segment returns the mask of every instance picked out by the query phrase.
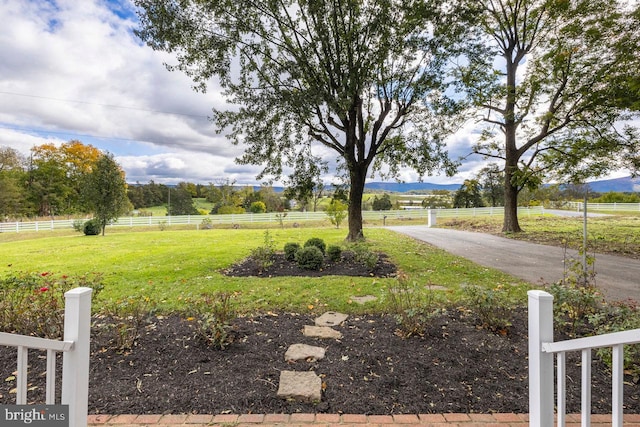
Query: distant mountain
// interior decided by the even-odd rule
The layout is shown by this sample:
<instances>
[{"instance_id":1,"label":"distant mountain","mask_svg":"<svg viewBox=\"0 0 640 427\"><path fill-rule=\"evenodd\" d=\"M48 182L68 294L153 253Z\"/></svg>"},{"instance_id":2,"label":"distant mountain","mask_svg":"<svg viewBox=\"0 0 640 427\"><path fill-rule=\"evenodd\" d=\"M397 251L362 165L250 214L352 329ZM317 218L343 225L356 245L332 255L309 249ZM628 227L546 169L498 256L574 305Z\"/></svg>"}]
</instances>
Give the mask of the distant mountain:
<instances>
[{"instance_id":1,"label":"distant mountain","mask_svg":"<svg viewBox=\"0 0 640 427\"><path fill-rule=\"evenodd\" d=\"M592 191L601 193L612 192L640 192L640 177L634 178L630 176L620 178L596 181L587 183Z\"/></svg>"},{"instance_id":2,"label":"distant mountain","mask_svg":"<svg viewBox=\"0 0 640 427\"><path fill-rule=\"evenodd\" d=\"M442 190L455 191L460 188L461 184L435 184L424 182L401 183L393 182L370 182L365 184L365 189L372 190L379 190L393 192L405 193L411 191L423 191Z\"/></svg>"}]
</instances>

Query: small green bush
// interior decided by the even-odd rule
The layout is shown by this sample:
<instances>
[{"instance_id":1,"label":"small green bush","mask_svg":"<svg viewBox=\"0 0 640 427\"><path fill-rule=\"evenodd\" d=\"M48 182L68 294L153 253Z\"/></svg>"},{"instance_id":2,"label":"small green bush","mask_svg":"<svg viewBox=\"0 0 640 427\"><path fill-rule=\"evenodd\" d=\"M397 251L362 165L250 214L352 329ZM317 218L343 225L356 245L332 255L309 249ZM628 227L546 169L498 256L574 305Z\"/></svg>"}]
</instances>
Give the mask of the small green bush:
<instances>
[{"instance_id":1,"label":"small green bush","mask_svg":"<svg viewBox=\"0 0 640 427\"><path fill-rule=\"evenodd\" d=\"M340 260L342 255L342 250L339 246L335 245L329 245L327 249L327 254L329 258L331 261L336 262Z\"/></svg>"},{"instance_id":2,"label":"small green bush","mask_svg":"<svg viewBox=\"0 0 640 427\"><path fill-rule=\"evenodd\" d=\"M478 326L502 335L506 335L512 325L512 313L516 305L516 301L511 298L506 290L500 284L494 288L489 289L474 285L465 288L465 300L467 308L477 316Z\"/></svg>"},{"instance_id":3,"label":"small green bush","mask_svg":"<svg viewBox=\"0 0 640 427\"><path fill-rule=\"evenodd\" d=\"M100 234L102 230L98 220L94 219L93 219L86 221L84 224L84 230L83 230L85 235L98 235Z\"/></svg>"},{"instance_id":4,"label":"small green bush","mask_svg":"<svg viewBox=\"0 0 640 427\"><path fill-rule=\"evenodd\" d=\"M315 246L307 246L302 248L296 252L295 259L297 263L301 268L309 270L318 270L322 267L324 259L323 254L319 248Z\"/></svg>"},{"instance_id":5,"label":"small green bush","mask_svg":"<svg viewBox=\"0 0 640 427\"><path fill-rule=\"evenodd\" d=\"M236 313L231 303L231 294L222 292L214 294L204 294L199 304L195 305L198 311L198 318L196 332L196 337L208 345L221 350L225 349L233 340L230 332L232 328L231 322L236 315Z\"/></svg>"},{"instance_id":6,"label":"small green bush","mask_svg":"<svg viewBox=\"0 0 640 427\"><path fill-rule=\"evenodd\" d=\"M313 246L319 249L324 256L326 249L326 243L320 238L315 237L308 239L304 244L304 248L308 247Z\"/></svg>"},{"instance_id":7,"label":"small green bush","mask_svg":"<svg viewBox=\"0 0 640 427\"><path fill-rule=\"evenodd\" d=\"M360 263L366 266L368 269L373 270L376 266L379 260L379 255L368 248L364 243L358 243L351 246L351 249L354 255L355 260Z\"/></svg>"},{"instance_id":8,"label":"small green bush","mask_svg":"<svg viewBox=\"0 0 640 427\"><path fill-rule=\"evenodd\" d=\"M276 252L275 248L275 244L273 238L268 229L264 233L264 245L258 247L251 250L251 257L259 264L261 268L265 269L269 267L273 264L273 259Z\"/></svg>"},{"instance_id":9,"label":"small green bush","mask_svg":"<svg viewBox=\"0 0 640 427\"><path fill-rule=\"evenodd\" d=\"M295 242L289 242L284 245L284 250L285 258L289 261L294 261L295 259L296 252L301 248L300 244L299 244Z\"/></svg>"}]
</instances>

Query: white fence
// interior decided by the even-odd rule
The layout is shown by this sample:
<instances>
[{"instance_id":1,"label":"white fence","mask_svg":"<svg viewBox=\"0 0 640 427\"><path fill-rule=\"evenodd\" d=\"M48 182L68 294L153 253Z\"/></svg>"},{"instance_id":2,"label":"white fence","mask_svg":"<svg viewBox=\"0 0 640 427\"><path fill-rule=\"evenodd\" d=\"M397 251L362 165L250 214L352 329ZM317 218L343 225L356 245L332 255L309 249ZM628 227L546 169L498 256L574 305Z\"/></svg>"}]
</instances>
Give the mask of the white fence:
<instances>
[{"instance_id":1,"label":"white fence","mask_svg":"<svg viewBox=\"0 0 640 427\"><path fill-rule=\"evenodd\" d=\"M595 203L587 202L587 210L607 211L630 212L640 212L640 203ZM584 210L584 202L567 202L567 206L571 209L581 212Z\"/></svg>"},{"instance_id":2,"label":"white fence","mask_svg":"<svg viewBox=\"0 0 640 427\"><path fill-rule=\"evenodd\" d=\"M51 405L58 403L55 394L56 352L63 352L62 373L62 395L59 403L69 406L69 427L87 427L90 342L91 306L91 297L92 289L81 287L65 292L65 299L64 338L60 341L5 333L0 333L0 345L17 347L17 390L16 405L27 405L28 349L40 349L47 350L46 391L46 404Z\"/></svg>"},{"instance_id":3,"label":"white fence","mask_svg":"<svg viewBox=\"0 0 640 427\"><path fill-rule=\"evenodd\" d=\"M590 426L591 410L591 353L593 348L612 347L612 427L622 427L623 421L624 345L640 343L640 329L557 342L553 342L553 296L545 291L528 291L529 328L529 399L530 427L548 427L553 425L554 413L554 354L557 354L557 426L564 426L566 411L566 353L570 351L581 351L581 425L585 427Z\"/></svg>"},{"instance_id":4,"label":"white fence","mask_svg":"<svg viewBox=\"0 0 640 427\"><path fill-rule=\"evenodd\" d=\"M204 225L203 221L208 222L214 227L218 225L262 223L279 223L280 219L285 224L290 225L307 221L328 221L327 215L323 212L287 212L285 217L282 213L210 215L164 216L134 217L124 217L120 218L108 227L156 227L176 225L192 225L195 229ZM437 211L437 218L448 218L482 216L503 215L504 207L484 207L486 208L427 209L398 210L384 211L363 211L363 219L372 221L421 219L428 220L430 211ZM45 231L72 229L76 220L70 219L68 220L52 220L28 222L0 222L0 233L8 232ZM544 213L544 207L519 208L520 215L540 215Z\"/></svg>"}]
</instances>

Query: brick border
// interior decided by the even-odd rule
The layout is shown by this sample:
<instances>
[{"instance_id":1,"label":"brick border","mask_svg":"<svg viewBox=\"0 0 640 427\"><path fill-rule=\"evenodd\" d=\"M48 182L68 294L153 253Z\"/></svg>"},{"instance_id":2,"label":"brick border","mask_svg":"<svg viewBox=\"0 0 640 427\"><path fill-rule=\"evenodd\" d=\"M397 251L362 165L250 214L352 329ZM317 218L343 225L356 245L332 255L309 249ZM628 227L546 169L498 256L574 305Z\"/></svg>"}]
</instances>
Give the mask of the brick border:
<instances>
[{"instance_id":1,"label":"brick border","mask_svg":"<svg viewBox=\"0 0 640 427\"><path fill-rule=\"evenodd\" d=\"M328 414L297 413L293 414L220 414L216 415L198 414L174 414L166 415L156 414L88 415L88 427L148 427L152 426L167 427L202 427L206 426L223 427L274 427L284 425L294 427L309 427L320 426L327 427L337 425L345 427L357 427L365 425L377 427L463 427L480 426L523 427L528 426L528 414L503 413L487 414L464 414L460 413L426 414L369 415L357 414ZM610 426L611 415L592 415L592 427ZM624 414L625 427L640 427L640 414ZM580 421L580 415L570 414L566 416L569 422Z\"/></svg>"}]
</instances>

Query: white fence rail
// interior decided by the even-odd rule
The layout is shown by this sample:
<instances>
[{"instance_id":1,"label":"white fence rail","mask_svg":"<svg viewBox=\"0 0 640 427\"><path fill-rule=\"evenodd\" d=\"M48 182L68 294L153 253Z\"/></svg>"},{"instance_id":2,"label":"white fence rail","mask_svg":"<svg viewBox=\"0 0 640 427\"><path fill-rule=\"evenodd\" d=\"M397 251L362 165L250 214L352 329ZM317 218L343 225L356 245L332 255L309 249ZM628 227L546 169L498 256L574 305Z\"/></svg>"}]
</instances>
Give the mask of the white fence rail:
<instances>
[{"instance_id":1,"label":"white fence rail","mask_svg":"<svg viewBox=\"0 0 640 427\"><path fill-rule=\"evenodd\" d=\"M62 395L59 403L69 406L69 427L87 427L90 341L91 305L91 298L92 288L79 287L65 293L64 337L62 341L5 333L0 333L0 345L17 347L17 388L16 405L27 405L28 349L38 349L47 350L46 391L46 404L52 405L57 403L55 394L56 358L56 352L63 352L62 373Z\"/></svg>"},{"instance_id":2,"label":"white fence rail","mask_svg":"<svg viewBox=\"0 0 640 427\"><path fill-rule=\"evenodd\" d=\"M624 345L640 343L640 329L557 342L553 342L553 296L543 291L528 291L529 327L529 399L530 427L547 427L553 425L554 413L554 354L556 354L557 376L557 426L564 426L566 419L566 353L570 351L581 351L581 426L586 427L590 426L591 410L591 350L608 346L613 349L612 366L612 427L623 427Z\"/></svg>"},{"instance_id":3,"label":"white fence rail","mask_svg":"<svg viewBox=\"0 0 640 427\"><path fill-rule=\"evenodd\" d=\"M162 216L136 217L122 217L108 227L131 227L185 225L191 225L195 228L202 227L204 220L209 221L213 227L219 225L261 223L279 223L281 218L284 224L290 225L307 221L318 221L329 220L325 212L287 212L285 217L280 217L281 213L212 215ZM486 208L427 209L396 210L386 211L363 211L363 220L392 220L423 219L427 221L430 211L436 211L438 218L447 218L480 216L503 215L504 207L484 207ZM46 231L72 229L76 220L70 219L68 220L52 220L28 222L0 222L0 233L7 232ZM520 215L540 215L544 213L544 207L519 208Z\"/></svg>"},{"instance_id":4,"label":"white fence rail","mask_svg":"<svg viewBox=\"0 0 640 427\"><path fill-rule=\"evenodd\" d=\"M595 203L587 202L587 210L607 211L630 212L640 212L640 203ZM567 206L571 209L576 210L582 212L584 209L584 202L567 202Z\"/></svg>"}]
</instances>

